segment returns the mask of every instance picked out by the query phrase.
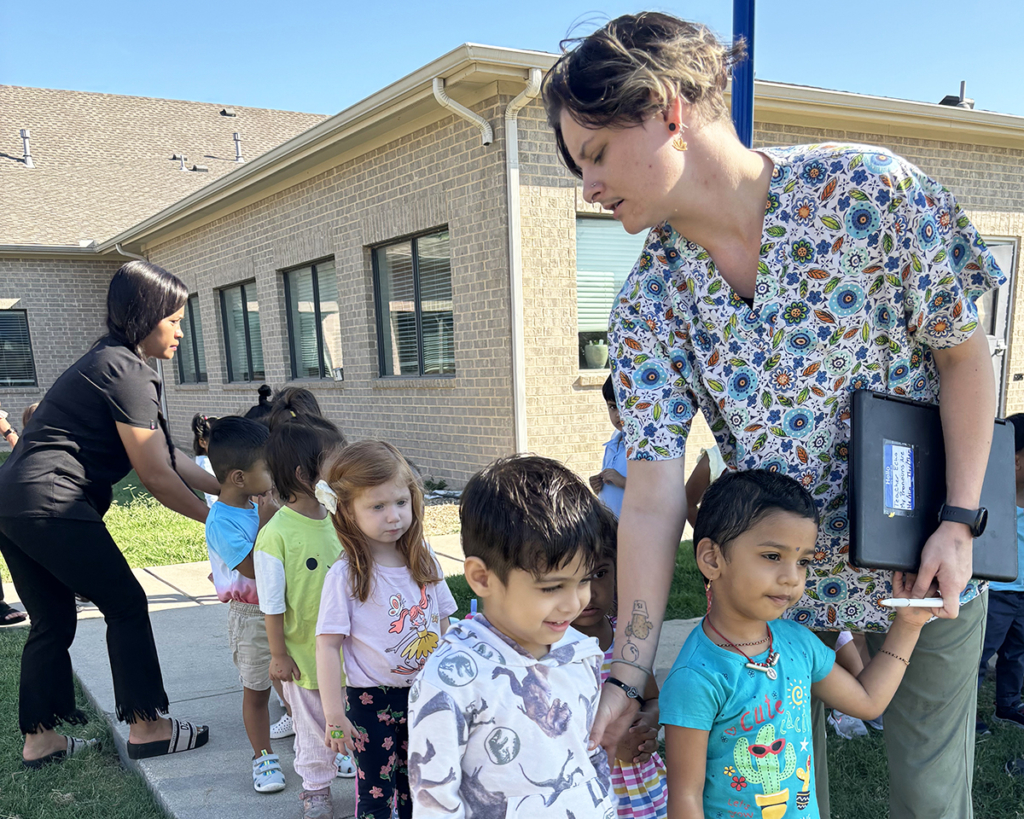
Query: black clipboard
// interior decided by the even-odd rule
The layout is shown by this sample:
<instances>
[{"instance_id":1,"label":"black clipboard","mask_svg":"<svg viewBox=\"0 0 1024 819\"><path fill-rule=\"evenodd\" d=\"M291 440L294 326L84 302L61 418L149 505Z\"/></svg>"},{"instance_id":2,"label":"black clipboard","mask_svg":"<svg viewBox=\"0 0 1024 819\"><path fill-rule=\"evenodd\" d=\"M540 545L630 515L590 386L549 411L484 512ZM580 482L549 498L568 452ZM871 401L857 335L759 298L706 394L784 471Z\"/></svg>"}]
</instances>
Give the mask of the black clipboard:
<instances>
[{"instance_id":1,"label":"black clipboard","mask_svg":"<svg viewBox=\"0 0 1024 819\"><path fill-rule=\"evenodd\" d=\"M945 500L945 452L938 406L867 390L857 390L852 397L849 484L850 494L850 557L854 566L917 572L922 548L937 526L939 508ZM982 536L974 540L973 575L982 579L1012 581L1018 576L1015 471L1015 439L1013 426L1000 418L996 420L980 505L988 509L988 524Z\"/></svg>"}]
</instances>

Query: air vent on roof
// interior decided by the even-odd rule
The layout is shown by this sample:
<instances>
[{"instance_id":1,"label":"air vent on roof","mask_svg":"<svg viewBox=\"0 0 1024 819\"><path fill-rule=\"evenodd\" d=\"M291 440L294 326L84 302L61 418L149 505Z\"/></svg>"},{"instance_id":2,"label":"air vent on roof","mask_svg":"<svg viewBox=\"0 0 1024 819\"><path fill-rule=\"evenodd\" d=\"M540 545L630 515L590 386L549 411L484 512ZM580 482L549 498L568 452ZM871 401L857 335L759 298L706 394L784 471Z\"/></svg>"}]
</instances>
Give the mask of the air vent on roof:
<instances>
[{"instance_id":1,"label":"air vent on roof","mask_svg":"<svg viewBox=\"0 0 1024 819\"><path fill-rule=\"evenodd\" d=\"M20 129L20 135L23 141L24 164L28 168L34 168L34 165L30 151L30 131L27 129Z\"/></svg>"},{"instance_id":2,"label":"air vent on roof","mask_svg":"<svg viewBox=\"0 0 1024 819\"><path fill-rule=\"evenodd\" d=\"M196 172L209 172L209 167L196 164L191 168L191 171Z\"/></svg>"},{"instance_id":3,"label":"air vent on roof","mask_svg":"<svg viewBox=\"0 0 1024 819\"><path fill-rule=\"evenodd\" d=\"M172 155L171 160L173 161L177 161L180 163L179 170L186 171L185 163L188 159L182 154L176 154L178 153Z\"/></svg>"},{"instance_id":4,"label":"air vent on roof","mask_svg":"<svg viewBox=\"0 0 1024 819\"><path fill-rule=\"evenodd\" d=\"M965 96L966 90L966 81L961 81L959 96L953 95L947 95L940 101L940 105L970 109L974 109L975 101Z\"/></svg>"},{"instance_id":5,"label":"air vent on roof","mask_svg":"<svg viewBox=\"0 0 1024 819\"><path fill-rule=\"evenodd\" d=\"M242 155L240 144L241 144L241 137L239 132L234 132L233 137L235 144L235 150L236 154L235 161L236 163L240 163L244 162Z\"/></svg>"},{"instance_id":6,"label":"air vent on roof","mask_svg":"<svg viewBox=\"0 0 1024 819\"><path fill-rule=\"evenodd\" d=\"M237 115L234 109L230 107L226 107L220 111L220 116L231 117L236 117Z\"/></svg>"}]
</instances>

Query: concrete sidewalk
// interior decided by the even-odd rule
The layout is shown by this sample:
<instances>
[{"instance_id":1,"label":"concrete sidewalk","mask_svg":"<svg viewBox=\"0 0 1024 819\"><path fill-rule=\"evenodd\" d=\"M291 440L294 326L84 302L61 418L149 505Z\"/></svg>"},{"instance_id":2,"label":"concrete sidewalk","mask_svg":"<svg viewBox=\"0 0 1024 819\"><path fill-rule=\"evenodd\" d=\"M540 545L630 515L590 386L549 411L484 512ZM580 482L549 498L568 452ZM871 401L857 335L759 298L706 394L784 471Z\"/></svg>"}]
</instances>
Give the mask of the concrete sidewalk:
<instances>
[{"instance_id":1,"label":"concrete sidewalk","mask_svg":"<svg viewBox=\"0 0 1024 819\"><path fill-rule=\"evenodd\" d=\"M292 738L278 741L273 750L279 754L288 784L279 794L257 794L251 787L251 752L241 719L241 688L227 643L228 606L218 602L208 577L209 565L205 562L134 570L149 598L150 612L172 716L211 726L209 745L197 751L140 761L126 758L127 725L116 721L111 676L105 641L105 624L96 607L85 606L79 614L78 632L71 651L74 669L88 697L111 723L119 754L126 767L139 771L168 815L177 819L281 819L300 816L299 797L302 782L293 770ZM662 681L696 620L666 622L657 659L658 679ZM461 574L463 559L458 535L431 539L446 575ZM355 780L335 779L332 787L336 818L352 817L355 809ZM4 584L5 598L13 605L21 606L12 584ZM283 713L272 696L272 722Z\"/></svg>"}]
</instances>

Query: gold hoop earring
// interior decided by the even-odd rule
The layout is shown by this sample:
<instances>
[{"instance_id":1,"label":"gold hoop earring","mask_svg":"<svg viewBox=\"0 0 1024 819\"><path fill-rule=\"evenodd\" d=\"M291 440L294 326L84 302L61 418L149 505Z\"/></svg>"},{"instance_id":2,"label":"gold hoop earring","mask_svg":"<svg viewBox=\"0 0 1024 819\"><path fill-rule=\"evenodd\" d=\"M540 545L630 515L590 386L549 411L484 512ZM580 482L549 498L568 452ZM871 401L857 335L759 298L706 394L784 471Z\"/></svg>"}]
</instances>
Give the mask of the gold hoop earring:
<instances>
[{"instance_id":1,"label":"gold hoop earring","mask_svg":"<svg viewBox=\"0 0 1024 819\"><path fill-rule=\"evenodd\" d=\"M688 150L688 145L684 138L682 133L671 140L671 144L674 149L678 151L684 151Z\"/></svg>"}]
</instances>

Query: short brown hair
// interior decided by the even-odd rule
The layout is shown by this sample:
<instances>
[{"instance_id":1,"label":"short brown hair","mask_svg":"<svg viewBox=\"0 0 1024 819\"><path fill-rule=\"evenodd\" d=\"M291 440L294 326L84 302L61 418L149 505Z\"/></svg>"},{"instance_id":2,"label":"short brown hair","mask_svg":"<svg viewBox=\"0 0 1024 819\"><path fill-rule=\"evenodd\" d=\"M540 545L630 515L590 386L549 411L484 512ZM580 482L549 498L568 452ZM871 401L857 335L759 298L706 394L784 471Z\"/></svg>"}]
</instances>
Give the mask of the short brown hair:
<instances>
[{"instance_id":1,"label":"short brown hair","mask_svg":"<svg viewBox=\"0 0 1024 819\"><path fill-rule=\"evenodd\" d=\"M561 41L563 54L545 76L542 89L549 126L554 130L559 151L568 169L579 178L582 173L567 150L559 123L563 109L577 122L588 127L629 127L638 125L664 109L679 95L707 121L722 119L728 114L723 95L732 67L743 60L747 50L742 40L727 47L707 27L655 11L617 17L589 36Z\"/></svg>"},{"instance_id":2,"label":"short brown hair","mask_svg":"<svg viewBox=\"0 0 1024 819\"><path fill-rule=\"evenodd\" d=\"M536 577L568 565L578 554L589 572L602 553L602 524L599 501L577 475L558 461L534 455L518 455L497 460L474 475L463 490L460 501L461 538L464 555L478 558L505 584L513 569L525 570Z\"/></svg>"}]
</instances>

